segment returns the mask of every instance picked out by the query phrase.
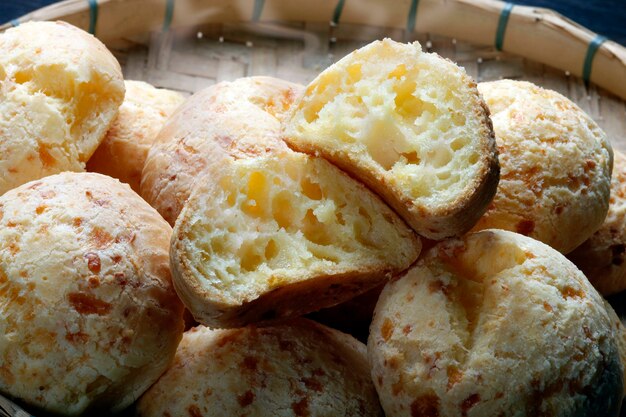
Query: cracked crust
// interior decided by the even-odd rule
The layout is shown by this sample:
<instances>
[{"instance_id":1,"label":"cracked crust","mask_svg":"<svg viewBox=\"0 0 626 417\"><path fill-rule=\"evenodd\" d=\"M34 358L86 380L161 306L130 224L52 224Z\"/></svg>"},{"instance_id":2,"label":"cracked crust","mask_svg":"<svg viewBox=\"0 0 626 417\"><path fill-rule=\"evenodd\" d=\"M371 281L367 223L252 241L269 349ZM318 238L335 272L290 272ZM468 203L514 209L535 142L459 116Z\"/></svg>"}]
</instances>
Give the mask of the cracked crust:
<instances>
[{"instance_id":1,"label":"cracked crust","mask_svg":"<svg viewBox=\"0 0 626 417\"><path fill-rule=\"evenodd\" d=\"M377 304L368 343L368 351L374 382L387 415L468 417L510 415L567 417L582 416L617 416L623 393L622 368L611 322L601 297L576 267L554 249L527 237L503 230L486 230L437 244L404 276L388 284L383 291Z\"/></svg>"},{"instance_id":2,"label":"cracked crust","mask_svg":"<svg viewBox=\"0 0 626 417\"><path fill-rule=\"evenodd\" d=\"M129 405L159 377L172 359L183 332L182 304L176 295L170 279L168 248L171 228L156 212L127 186L109 177L90 173L62 173L29 183L7 192L0 199L0 391L49 413L73 415L102 413L108 415Z\"/></svg>"},{"instance_id":3,"label":"cracked crust","mask_svg":"<svg viewBox=\"0 0 626 417\"><path fill-rule=\"evenodd\" d=\"M84 171L86 163L98 146L116 115L124 97L124 84L119 63L100 41L82 30L63 22L28 22L7 30L0 36L0 195L26 182L64 171Z\"/></svg>"},{"instance_id":4,"label":"cracked crust","mask_svg":"<svg viewBox=\"0 0 626 417\"><path fill-rule=\"evenodd\" d=\"M200 326L186 332L178 349L174 363L158 382L145 393L138 403L138 415L142 417L183 416L231 416L242 415L265 416L343 416L366 417L383 415L369 373L365 345L348 335L305 319L295 319L261 327L255 326L226 330L213 330Z\"/></svg>"},{"instance_id":5,"label":"cracked crust","mask_svg":"<svg viewBox=\"0 0 626 417\"><path fill-rule=\"evenodd\" d=\"M541 241L563 253L568 253L578 246L602 225L609 206L609 192L613 162L612 149L605 134L589 116L570 100L553 91L544 89L527 82L508 80L480 83L478 87L490 109L499 152L501 175L496 195L485 214L472 230L495 228L514 231Z\"/></svg>"}]
</instances>

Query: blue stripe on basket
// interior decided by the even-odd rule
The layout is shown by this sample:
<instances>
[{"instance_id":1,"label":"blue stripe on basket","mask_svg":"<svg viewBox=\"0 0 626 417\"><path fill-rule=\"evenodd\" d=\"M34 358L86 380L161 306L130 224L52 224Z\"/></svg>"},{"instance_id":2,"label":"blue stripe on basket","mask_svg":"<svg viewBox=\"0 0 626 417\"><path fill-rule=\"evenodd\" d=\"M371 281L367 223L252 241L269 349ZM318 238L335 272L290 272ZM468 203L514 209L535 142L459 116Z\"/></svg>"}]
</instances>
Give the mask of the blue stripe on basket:
<instances>
[{"instance_id":1,"label":"blue stripe on basket","mask_svg":"<svg viewBox=\"0 0 626 417\"><path fill-rule=\"evenodd\" d=\"M585 83L589 83L591 75L593 62L596 53L598 49L607 39L606 37L600 35L596 35L594 39L589 44L583 65L582 77Z\"/></svg>"},{"instance_id":2,"label":"blue stripe on basket","mask_svg":"<svg viewBox=\"0 0 626 417\"><path fill-rule=\"evenodd\" d=\"M263 10L264 4L264 0L255 0L253 12L252 21L257 22L260 18Z\"/></svg>"},{"instance_id":3,"label":"blue stripe on basket","mask_svg":"<svg viewBox=\"0 0 626 417\"><path fill-rule=\"evenodd\" d=\"M417 12L418 8L419 0L412 0L407 19L407 24L406 29L408 33L413 33L415 28L416 22Z\"/></svg>"},{"instance_id":4,"label":"blue stripe on basket","mask_svg":"<svg viewBox=\"0 0 626 417\"><path fill-rule=\"evenodd\" d=\"M163 25L162 29L164 32L169 30L173 18L174 8L174 0L166 0L166 5L164 18Z\"/></svg>"},{"instance_id":5,"label":"blue stripe on basket","mask_svg":"<svg viewBox=\"0 0 626 417\"><path fill-rule=\"evenodd\" d=\"M336 25L338 24L342 13L345 2L345 0L339 0L334 11L332 19L332 23Z\"/></svg>"},{"instance_id":6,"label":"blue stripe on basket","mask_svg":"<svg viewBox=\"0 0 626 417\"><path fill-rule=\"evenodd\" d=\"M90 33L95 36L97 20L98 18L98 7L97 0L87 0L89 5L90 13L89 29L89 33Z\"/></svg>"},{"instance_id":7,"label":"blue stripe on basket","mask_svg":"<svg viewBox=\"0 0 626 417\"><path fill-rule=\"evenodd\" d=\"M19 25L20 23L21 22L17 19L12 19L10 22L13 27L15 27Z\"/></svg>"},{"instance_id":8,"label":"blue stripe on basket","mask_svg":"<svg viewBox=\"0 0 626 417\"><path fill-rule=\"evenodd\" d=\"M515 5L512 3L506 3L504 7L501 12L496 33L495 40L495 46L498 51L502 50L504 39L509 18L511 11Z\"/></svg>"}]
</instances>

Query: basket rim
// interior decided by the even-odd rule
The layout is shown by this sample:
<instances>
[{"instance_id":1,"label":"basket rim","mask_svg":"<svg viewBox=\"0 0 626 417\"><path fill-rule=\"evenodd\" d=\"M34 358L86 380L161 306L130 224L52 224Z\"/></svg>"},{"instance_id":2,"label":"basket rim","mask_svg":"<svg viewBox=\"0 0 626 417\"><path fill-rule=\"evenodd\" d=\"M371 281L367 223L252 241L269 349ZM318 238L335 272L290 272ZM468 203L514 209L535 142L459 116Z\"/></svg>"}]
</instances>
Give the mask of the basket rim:
<instances>
[{"instance_id":1,"label":"basket rim","mask_svg":"<svg viewBox=\"0 0 626 417\"><path fill-rule=\"evenodd\" d=\"M246 0L189 2L184 0L64 0L41 8L0 26L0 32L24 22L35 20L64 20L71 17L83 29L98 36L104 43L133 34L184 27L191 27L207 23L238 23L243 22L274 23L285 21L325 22L334 28L344 23L377 26L403 30L408 34L416 32L445 36L478 45L495 47L498 51L509 52L527 59L554 67L582 78L586 83L591 82L626 100L626 54L626 47L601 36L551 9L521 5L495 0L408 0L402 3L409 6L396 18L385 21L386 25L379 25L379 18L353 12L364 5L384 11L385 0L348 1L342 0L319 0L313 7L302 1L296 8L289 6L287 0ZM136 25L124 25L116 28L116 34L97 32L98 22L115 8L118 13L123 3L123 13L129 13L149 6L154 12ZM530 37L544 36L540 44L525 45L523 33ZM543 49L561 52L569 51L564 60L554 53L542 52ZM193 10L185 15L180 11L191 4ZM276 10L288 9L277 18ZM472 25L458 21L468 17ZM441 25L441 20L451 21L451 25ZM219 11L215 13L201 13L209 9ZM302 19L283 19L299 17ZM483 30L481 25L489 28Z\"/></svg>"}]
</instances>

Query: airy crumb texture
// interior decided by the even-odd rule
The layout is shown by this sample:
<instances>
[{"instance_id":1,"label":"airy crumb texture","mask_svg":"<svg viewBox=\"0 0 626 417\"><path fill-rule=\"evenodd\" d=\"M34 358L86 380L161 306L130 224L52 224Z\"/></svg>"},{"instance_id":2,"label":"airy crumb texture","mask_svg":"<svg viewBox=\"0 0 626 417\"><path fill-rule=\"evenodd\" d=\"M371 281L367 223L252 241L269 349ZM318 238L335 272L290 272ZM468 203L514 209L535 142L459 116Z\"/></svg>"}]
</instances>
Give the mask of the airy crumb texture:
<instances>
[{"instance_id":1,"label":"airy crumb texture","mask_svg":"<svg viewBox=\"0 0 626 417\"><path fill-rule=\"evenodd\" d=\"M227 330L213 330L200 326L185 333L172 366L143 396L138 403L138 416L143 417L184 416L201 417L220 416L317 416L321 417L348 416L358 417L383 416L378 399L369 374L365 345L345 334L305 319L297 319L277 323L267 327L248 326L244 328Z\"/></svg>"},{"instance_id":2,"label":"airy crumb texture","mask_svg":"<svg viewBox=\"0 0 626 417\"><path fill-rule=\"evenodd\" d=\"M494 138L486 107L479 94L474 81L459 67L435 54L422 52L420 43L402 44L387 39L374 42L350 54L324 71L310 84L290 115L285 127L284 138L294 149L321 155L367 184L389 204L421 235L435 239L461 234L470 229L482 214L495 192L498 179L498 162Z\"/></svg>"},{"instance_id":3,"label":"airy crumb texture","mask_svg":"<svg viewBox=\"0 0 626 417\"><path fill-rule=\"evenodd\" d=\"M612 166L612 150L605 134L590 117L571 101L556 92L539 87L527 82L502 80L478 84L480 89L490 109L498 146L501 168L501 177L496 196L474 230L493 228L509 230L532 237L545 243L563 253L568 253L583 242L602 225L608 209Z\"/></svg>"},{"instance_id":4,"label":"airy crumb texture","mask_svg":"<svg viewBox=\"0 0 626 417\"><path fill-rule=\"evenodd\" d=\"M100 41L80 29L63 22L29 22L7 30L0 35L0 194L27 182L64 171L83 171L86 162L98 146L115 116L124 97L124 85L119 63Z\"/></svg>"},{"instance_id":5,"label":"airy crumb texture","mask_svg":"<svg viewBox=\"0 0 626 417\"><path fill-rule=\"evenodd\" d=\"M87 164L87 171L98 172L118 179L125 183L129 184L134 191L139 192L143 167L149 150L157 135L167 119L184 100L184 96L177 92L164 89L158 89L147 83L140 81L125 81L126 92L124 101L119 109L119 113L108 130L103 141L89 160Z\"/></svg>"},{"instance_id":6,"label":"airy crumb texture","mask_svg":"<svg viewBox=\"0 0 626 417\"><path fill-rule=\"evenodd\" d=\"M584 273L598 291L604 295L610 295L626 290L626 156L615 149L614 154L614 166L611 181L611 186L608 213L601 227L587 240L572 252L567 255Z\"/></svg>"},{"instance_id":7,"label":"airy crumb texture","mask_svg":"<svg viewBox=\"0 0 626 417\"><path fill-rule=\"evenodd\" d=\"M288 151L284 156L247 159L217 167L200 180L177 221L172 241L171 256L175 287L179 294L196 319L205 325L232 327L263 319L307 313L330 305L334 305L372 288L390 276L406 269L418 256L421 245L414 233L381 201L363 186L323 159Z\"/></svg>"},{"instance_id":8,"label":"airy crumb texture","mask_svg":"<svg viewBox=\"0 0 626 417\"><path fill-rule=\"evenodd\" d=\"M168 249L171 228L153 209L127 186L109 177L88 173L63 173L25 184L4 194L0 199L0 391L40 409L42 414L81 415L109 415L128 406L158 378L172 360L183 331L183 307L172 286L168 262Z\"/></svg>"},{"instance_id":9,"label":"airy crumb texture","mask_svg":"<svg viewBox=\"0 0 626 417\"><path fill-rule=\"evenodd\" d=\"M270 77L248 77L229 82L219 83L198 92L188 99L165 124L149 152L142 175L141 194L172 226L191 191L194 183L214 161L254 157L268 153L284 152L287 148L280 136L281 121L295 99L301 94L302 86Z\"/></svg>"},{"instance_id":10,"label":"airy crumb texture","mask_svg":"<svg viewBox=\"0 0 626 417\"><path fill-rule=\"evenodd\" d=\"M444 416L448 417L527 416L574 417L581 416L617 417L623 394L622 368L611 322L601 297L580 271L557 251L538 241L509 231L487 230L437 244L404 276L386 286L377 304L368 342L368 351L374 382L387 416Z\"/></svg>"}]
</instances>

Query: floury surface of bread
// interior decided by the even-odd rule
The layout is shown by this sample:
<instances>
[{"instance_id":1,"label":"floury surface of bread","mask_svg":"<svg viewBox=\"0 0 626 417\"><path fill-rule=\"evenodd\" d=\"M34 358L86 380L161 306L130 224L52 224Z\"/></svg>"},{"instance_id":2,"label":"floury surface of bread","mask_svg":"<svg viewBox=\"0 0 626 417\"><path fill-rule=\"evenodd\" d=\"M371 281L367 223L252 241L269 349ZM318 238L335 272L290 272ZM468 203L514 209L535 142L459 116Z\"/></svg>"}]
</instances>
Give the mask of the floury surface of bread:
<instances>
[{"instance_id":1,"label":"floury surface of bread","mask_svg":"<svg viewBox=\"0 0 626 417\"><path fill-rule=\"evenodd\" d=\"M198 92L185 101L166 123L149 152L142 175L141 194L172 226L192 190L194 182L203 175L208 166L216 161L254 157L278 151L282 152L287 148L280 137L281 122L285 113L302 90L303 86L271 77L248 77L229 82L221 82Z\"/></svg>"},{"instance_id":2,"label":"floury surface of bread","mask_svg":"<svg viewBox=\"0 0 626 417\"><path fill-rule=\"evenodd\" d=\"M100 41L82 30L63 22L27 22L0 34L0 195L26 182L64 171L83 171L86 162L98 146L116 115L124 96L124 85L119 63Z\"/></svg>"},{"instance_id":3,"label":"floury surface of bread","mask_svg":"<svg viewBox=\"0 0 626 417\"><path fill-rule=\"evenodd\" d=\"M615 294L626 290L626 156L615 149L614 154L614 166L611 181L611 188L608 213L601 227L588 239L584 243L567 255L584 273L598 291L605 296Z\"/></svg>"},{"instance_id":4,"label":"floury surface of bread","mask_svg":"<svg viewBox=\"0 0 626 417\"><path fill-rule=\"evenodd\" d=\"M142 171L149 150L157 135L167 119L184 100L184 96L177 92L165 89L158 89L147 83L140 81L133 81L125 80L126 93L118 114L106 134L105 138L87 163L87 170L108 175L130 185L135 192L139 193Z\"/></svg>"},{"instance_id":5,"label":"floury surface of bread","mask_svg":"<svg viewBox=\"0 0 626 417\"><path fill-rule=\"evenodd\" d=\"M260 320L304 314L345 301L380 284L390 277L406 269L419 256L421 241L391 209L365 187L325 160L286 149L284 153L217 164L198 182L176 222L170 254L175 287L182 300L198 321L209 326L235 327Z\"/></svg>"},{"instance_id":6,"label":"floury surface of bread","mask_svg":"<svg viewBox=\"0 0 626 417\"><path fill-rule=\"evenodd\" d=\"M471 228L482 214L495 193L498 180L498 161L494 138L488 111L478 92L475 82L459 67L435 54L423 52L419 43L403 44L387 39L374 42L348 55L321 73L308 87L289 115L284 131L284 139L295 150L323 156L364 183L382 197L418 234L433 239L463 234Z\"/></svg>"},{"instance_id":7,"label":"floury surface of bread","mask_svg":"<svg viewBox=\"0 0 626 417\"><path fill-rule=\"evenodd\" d=\"M483 417L488 416L525 417L548 416L554 417L617 416L623 393L622 369L612 324L602 298L579 270L560 253L540 242L512 232L492 229L441 242L427 252L409 272L386 286L377 304L368 342L368 351L374 382L387 416Z\"/></svg>"},{"instance_id":8,"label":"floury surface of bread","mask_svg":"<svg viewBox=\"0 0 626 417\"><path fill-rule=\"evenodd\" d=\"M57 415L110 415L127 407L152 384L169 365L183 332L182 304L176 295L170 278L168 249L171 228L153 209L127 186L109 177L91 173L62 173L22 185L0 196L0 392L23 401L39 410L36 415L51 413Z\"/></svg>"},{"instance_id":9,"label":"floury surface of bread","mask_svg":"<svg viewBox=\"0 0 626 417\"><path fill-rule=\"evenodd\" d=\"M591 118L573 102L556 92L536 86L528 82L508 80L480 83L478 87L490 109L498 147L501 169L501 176L496 195L485 213L473 230L493 228L515 231L543 242L563 253L568 253L586 240L602 225L609 207L609 194L613 161L612 148L605 134Z\"/></svg>"},{"instance_id":10,"label":"floury surface of bread","mask_svg":"<svg viewBox=\"0 0 626 417\"><path fill-rule=\"evenodd\" d=\"M144 395L138 403L138 416L143 417L183 416L267 416L370 417L383 415L369 372L365 345L348 335L302 318L274 323L267 326L249 326L237 329L213 330L199 326L185 333L172 366Z\"/></svg>"}]
</instances>

